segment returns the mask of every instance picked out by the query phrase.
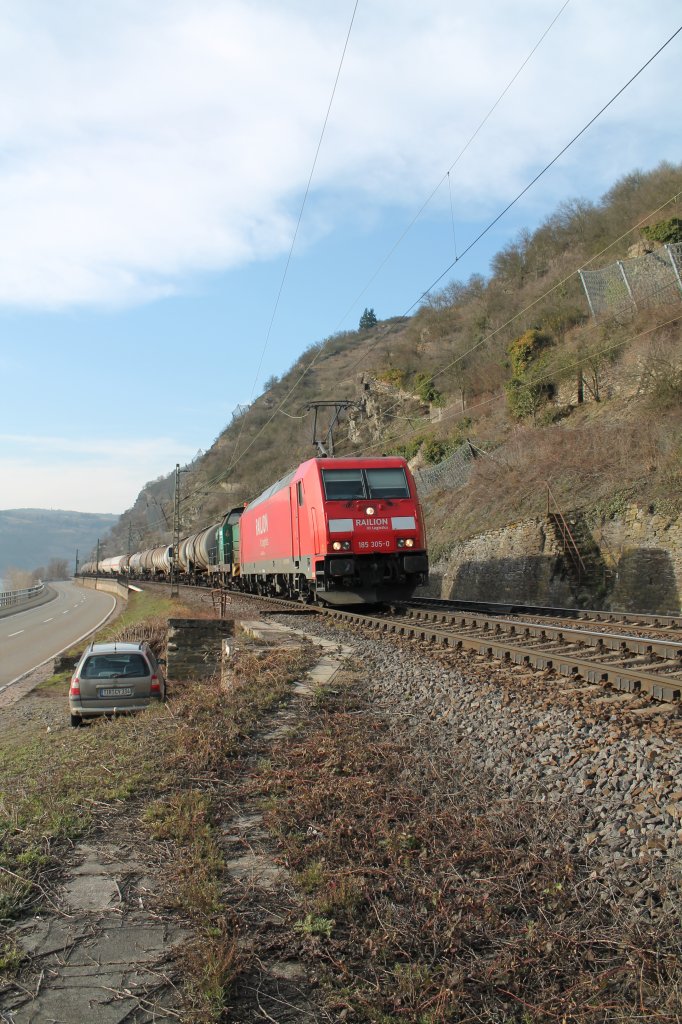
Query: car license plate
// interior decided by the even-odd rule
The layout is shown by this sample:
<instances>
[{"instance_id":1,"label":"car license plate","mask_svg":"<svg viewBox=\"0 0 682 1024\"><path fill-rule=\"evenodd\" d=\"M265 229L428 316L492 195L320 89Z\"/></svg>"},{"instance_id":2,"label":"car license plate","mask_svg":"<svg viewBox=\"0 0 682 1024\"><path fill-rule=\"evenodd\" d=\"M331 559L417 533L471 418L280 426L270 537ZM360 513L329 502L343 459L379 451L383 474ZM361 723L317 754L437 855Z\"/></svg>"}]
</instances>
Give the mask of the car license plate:
<instances>
[{"instance_id":1,"label":"car license plate","mask_svg":"<svg viewBox=\"0 0 682 1024\"><path fill-rule=\"evenodd\" d=\"M133 695L133 687L114 688L111 687L107 688L101 688L98 695L102 698L129 697Z\"/></svg>"}]
</instances>

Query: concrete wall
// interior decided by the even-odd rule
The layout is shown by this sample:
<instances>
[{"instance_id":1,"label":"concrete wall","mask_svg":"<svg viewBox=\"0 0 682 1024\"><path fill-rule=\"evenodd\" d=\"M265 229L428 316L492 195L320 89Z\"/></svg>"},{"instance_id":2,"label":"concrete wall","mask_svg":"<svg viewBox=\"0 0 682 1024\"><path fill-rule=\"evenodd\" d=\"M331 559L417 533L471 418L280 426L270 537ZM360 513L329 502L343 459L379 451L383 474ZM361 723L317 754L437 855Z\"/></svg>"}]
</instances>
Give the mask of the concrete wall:
<instances>
[{"instance_id":1,"label":"concrete wall","mask_svg":"<svg viewBox=\"0 0 682 1024\"><path fill-rule=\"evenodd\" d=\"M680 614L682 587L682 522L677 518L631 506L612 518L595 521L583 520L580 525L597 558L593 577L578 582L567 566L551 529L544 520L527 520L498 531L482 534L454 547L447 559L433 565L428 592L434 596L482 601L502 601L510 599L529 604L552 604L565 607L595 607L656 613Z\"/></svg>"},{"instance_id":2,"label":"concrete wall","mask_svg":"<svg viewBox=\"0 0 682 1024\"><path fill-rule=\"evenodd\" d=\"M119 583L116 579L109 579L105 577L94 578L86 577L80 577L73 580L78 584L89 589L98 589L110 593L127 602L129 595L129 591L127 585Z\"/></svg>"}]
</instances>

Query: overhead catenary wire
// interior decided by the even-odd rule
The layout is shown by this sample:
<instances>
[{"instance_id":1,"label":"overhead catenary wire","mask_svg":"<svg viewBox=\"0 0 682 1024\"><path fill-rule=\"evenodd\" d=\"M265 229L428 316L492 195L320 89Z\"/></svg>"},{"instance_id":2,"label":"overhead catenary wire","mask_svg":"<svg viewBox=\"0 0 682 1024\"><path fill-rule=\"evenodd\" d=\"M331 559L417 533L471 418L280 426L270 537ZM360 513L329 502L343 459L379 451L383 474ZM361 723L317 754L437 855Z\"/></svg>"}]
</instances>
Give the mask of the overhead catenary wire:
<instances>
[{"instance_id":1,"label":"overhead catenary wire","mask_svg":"<svg viewBox=\"0 0 682 1024\"><path fill-rule=\"evenodd\" d=\"M417 304L430 294L443 278L488 232L519 200L595 122L673 40L682 30L681 25L587 123L532 180L476 237L466 248L408 308L398 319L406 320ZM264 424L238 458L231 461L226 470L217 478L215 483L227 476L250 449L266 428L280 411L298 385L318 359L320 355L319 350L291 387L269 419ZM367 349L356 365L363 361L381 339L380 336L375 343ZM589 261L582 266L588 266Z\"/></svg>"},{"instance_id":2,"label":"overhead catenary wire","mask_svg":"<svg viewBox=\"0 0 682 1024\"><path fill-rule=\"evenodd\" d=\"M571 0L565 1L495 101L463 146L452 163L429 194L395 242L387 254L372 274L363 288L343 314L336 329L338 330L352 310L360 301L401 244L412 228L419 219L447 179L450 184L450 175L476 138L545 39ZM454 216L453 218L453 234L454 232Z\"/></svg>"},{"instance_id":3,"label":"overhead catenary wire","mask_svg":"<svg viewBox=\"0 0 682 1024\"><path fill-rule=\"evenodd\" d=\"M250 396L250 402L252 401L269 342L288 272L314 175L335 96L345 58L355 18L359 4L359 0L355 0L354 6L326 112L298 216L297 221L268 326L265 339ZM243 419L234 447L234 453L237 452L243 429Z\"/></svg>"},{"instance_id":4,"label":"overhead catenary wire","mask_svg":"<svg viewBox=\"0 0 682 1024\"><path fill-rule=\"evenodd\" d=\"M540 179L622 94L667 47L682 31L682 26L680 26L587 123L545 166L489 224L476 237L463 251L410 306L403 315L407 316L440 282L453 268L492 228Z\"/></svg>"},{"instance_id":5,"label":"overhead catenary wire","mask_svg":"<svg viewBox=\"0 0 682 1024\"><path fill-rule=\"evenodd\" d=\"M487 122L521 73L533 56L563 12L570 2L570 0L565 0L561 7L523 61L488 111L464 145L448 169L423 203L410 222L396 241L387 255L365 286L360 294L353 302L347 311L343 315L337 326L337 331L350 311L357 303L367 290L372 282L387 262L409 232L438 191L446 179L450 182L450 173L456 166ZM226 476L238 461L235 457L237 455L239 443L243 432L245 419L243 419L240 425L237 439L233 448L233 453L225 473ZM316 358L314 358L306 369L303 376L296 381L294 389L298 386L303 377L316 362ZM274 311L268 332L269 338L274 318ZM293 242L287 263L287 269L293 250ZM262 363L263 355L261 359L256 377L257 380ZM252 399L255 391L255 382L251 395ZM454 212L452 227L454 236ZM284 282L284 278L280 287L280 294ZM284 399L289 399L290 391ZM337 75L337 82L340 72L340 66ZM306 197L308 193L310 182L306 191ZM456 253L456 242L455 244L455 255ZM278 294L277 302L280 300ZM344 46L344 56L346 48ZM352 15L355 16L355 10ZM351 20L351 28L353 21ZM348 42L347 38L346 46Z\"/></svg>"},{"instance_id":6,"label":"overhead catenary wire","mask_svg":"<svg viewBox=\"0 0 682 1024\"><path fill-rule=\"evenodd\" d=\"M604 255L611 249L622 241L671 204L677 202L682 194L678 192L668 199L655 210L649 212L627 231L604 247L600 252L594 255L584 262L580 266L558 281L543 293L504 322L439 369L426 379L426 383L432 383L441 375L498 335L517 320L558 290L562 288L574 277ZM384 414L393 410L400 402L396 402L384 410Z\"/></svg>"},{"instance_id":7,"label":"overhead catenary wire","mask_svg":"<svg viewBox=\"0 0 682 1024\"><path fill-rule=\"evenodd\" d=\"M682 321L682 313L642 331L599 348L594 351L594 355L599 356L609 355L626 345L671 325ZM520 382L520 388L530 388L542 383L548 383L552 381L552 374L550 370L546 373L538 375L532 382ZM483 401L469 407L469 411L475 411L502 400L506 397L503 391ZM391 443L414 436L422 427L420 427L393 436L389 439ZM563 370L579 369L584 362L583 358L571 363L564 364ZM366 454L383 445L378 442L367 447L360 454ZM386 438L381 443L386 444Z\"/></svg>"},{"instance_id":8,"label":"overhead catenary wire","mask_svg":"<svg viewBox=\"0 0 682 1024\"><path fill-rule=\"evenodd\" d=\"M637 333L604 346L595 350L594 355L599 356L606 356L631 343L646 337L666 327L682 321L682 314L658 323ZM392 435L362 449L360 455L369 456L385 447L387 441L393 444L399 441L405 441L417 434L423 427L422 423L408 431ZM474 412L500 401L506 397L503 391L469 407L469 411ZM550 370L547 374L541 374L531 382L519 384L521 388L529 388L545 382L551 382L552 374ZM579 359L572 363L563 364L562 370L579 369L585 360ZM401 419L411 422L411 417L401 417ZM449 415L455 415L454 411Z\"/></svg>"},{"instance_id":9,"label":"overhead catenary wire","mask_svg":"<svg viewBox=\"0 0 682 1024\"><path fill-rule=\"evenodd\" d=\"M606 254L611 249L619 244L653 217L658 215L667 207L678 202L682 194L677 192L653 210L648 212L631 227L567 275L554 284L542 294L517 312L505 322L448 363L443 366L427 379L429 383L445 372L472 352L493 339L498 334L557 290L561 288L578 273ZM272 421L278 412L290 418L305 418L305 413L297 417L285 411L280 406L264 425L253 440L257 439L263 431ZM285 402L298 385L317 358L313 359L290 389L281 404ZM202 485L202 489L219 482L226 476L228 471L226 469ZM389 413L401 403L397 401L383 410L384 414ZM364 361L368 352L366 352L355 366ZM502 396L496 396L490 401L497 401ZM353 378L347 378L338 383L343 383ZM370 347L369 351L373 348L377 341Z\"/></svg>"}]
</instances>

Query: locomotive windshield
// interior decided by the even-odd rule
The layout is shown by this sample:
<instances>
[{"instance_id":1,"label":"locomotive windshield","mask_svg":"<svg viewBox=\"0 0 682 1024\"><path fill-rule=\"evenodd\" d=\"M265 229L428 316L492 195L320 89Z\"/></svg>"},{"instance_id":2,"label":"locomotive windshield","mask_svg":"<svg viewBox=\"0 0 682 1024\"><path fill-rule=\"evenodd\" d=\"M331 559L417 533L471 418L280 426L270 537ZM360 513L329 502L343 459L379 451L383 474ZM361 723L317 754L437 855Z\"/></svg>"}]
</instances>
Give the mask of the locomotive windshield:
<instances>
[{"instance_id":1,"label":"locomotive windshield","mask_svg":"<svg viewBox=\"0 0 682 1024\"><path fill-rule=\"evenodd\" d=\"M328 500L347 500L366 497L362 471L358 469L351 469L347 470L322 470L322 474L325 491L325 495Z\"/></svg>"},{"instance_id":2,"label":"locomotive windshield","mask_svg":"<svg viewBox=\"0 0 682 1024\"><path fill-rule=\"evenodd\" d=\"M409 498L409 489L404 469L400 466L395 468L322 470L322 476L327 500L345 500L375 498Z\"/></svg>"},{"instance_id":3,"label":"locomotive windshield","mask_svg":"<svg viewBox=\"0 0 682 1024\"><path fill-rule=\"evenodd\" d=\"M369 469L365 470L369 491L368 496L372 498L409 498L409 490L405 473L402 467L391 468Z\"/></svg>"}]
</instances>

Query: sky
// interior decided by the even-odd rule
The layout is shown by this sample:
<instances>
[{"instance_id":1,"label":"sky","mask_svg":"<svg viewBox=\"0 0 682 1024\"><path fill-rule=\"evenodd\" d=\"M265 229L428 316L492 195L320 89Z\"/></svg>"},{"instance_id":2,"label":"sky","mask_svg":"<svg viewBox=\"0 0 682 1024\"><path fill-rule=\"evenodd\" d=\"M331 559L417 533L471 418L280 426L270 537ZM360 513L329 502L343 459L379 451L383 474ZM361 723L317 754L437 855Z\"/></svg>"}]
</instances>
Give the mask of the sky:
<instances>
[{"instance_id":1,"label":"sky","mask_svg":"<svg viewBox=\"0 0 682 1024\"><path fill-rule=\"evenodd\" d=\"M679 0L497 0L467 5L445 0L191 0L0 0L0 340L0 509L31 507L120 513L131 506L142 486L211 446L238 406L250 403L270 376L285 372L306 347L340 330L355 329L365 306L381 319L404 314L465 248L601 109L682 24ZM550 216L562 201L579 197L597 201L622 175L681 160L682 32L441 282L487 273L494 253Z\"/></svg>"}]
</instances>

